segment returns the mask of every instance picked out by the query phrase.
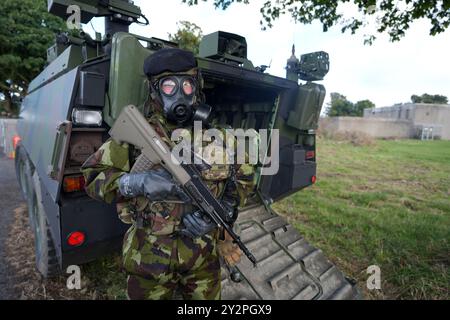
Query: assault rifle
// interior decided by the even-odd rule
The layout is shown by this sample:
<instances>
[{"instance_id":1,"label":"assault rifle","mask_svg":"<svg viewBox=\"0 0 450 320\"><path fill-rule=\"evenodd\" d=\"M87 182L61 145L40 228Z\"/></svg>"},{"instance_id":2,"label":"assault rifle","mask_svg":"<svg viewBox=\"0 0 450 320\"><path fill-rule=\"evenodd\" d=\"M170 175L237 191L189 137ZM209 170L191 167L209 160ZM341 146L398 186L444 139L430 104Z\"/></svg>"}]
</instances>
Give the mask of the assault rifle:
<instances>
[{"instance_id":1,"label":"assault rifle","mask_svg":"<svg viewBox=\"0 0 450 320\"><path fill-rule=\"evenodd\" d=\"M227 212L223 205L217 200L203 181L200 173L194 164L188 164L180 163L173 157L170 149L141 113L135 106L130 105L125 107L111 129L109 133L113 140L119 143L127 143L133 145L140 150L146 157L150 161L154 164L158 164L164 167L182 187L189 196L193 202L203 213L207 215L219 226L224 228L251 262L256 266L256 259L248 249L242 242L227 220L231 213Z\"/></svg>"}]
</instances>

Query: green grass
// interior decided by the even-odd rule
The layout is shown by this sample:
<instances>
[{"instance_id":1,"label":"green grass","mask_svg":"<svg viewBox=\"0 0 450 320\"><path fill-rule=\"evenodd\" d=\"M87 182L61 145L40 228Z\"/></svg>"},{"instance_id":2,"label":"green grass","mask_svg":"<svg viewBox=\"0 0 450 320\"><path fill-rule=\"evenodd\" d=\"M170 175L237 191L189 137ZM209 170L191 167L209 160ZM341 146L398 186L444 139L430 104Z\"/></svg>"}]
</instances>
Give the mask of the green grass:
<instances>
[{"instance_id":1,"label":"green grass","mask_svg":"<svg viewBox=\"0 0 450 320\"><path fill-rule=\"evenodd\" d=\"M126 274L121 271L121 254L115 254L82 266L82 273L86 282L84 287L87 287L89 293L88 297L94 297L97 299L120 300L127 300L126 287Z\"/></svg>"},{"instance_id":2,"label":"green grass","mask_svg":"<svg viewBox=\"0 0 450 320\"><path fill-rule=\"evenodd\" d=\"M450 141L439 141L425 142L408 140L404 141L379 141L373 146L354 147L351 143L318 140L318 183L313 187L295 194L275 205L275 209L282 214L311 242L318 247L347 274L357 280L367 298L449 299L450 275L449 268L450 254ZM367 269L371 264L380 266L382 274L382 291L366 291Z\"/></svg>"}]
</instances>

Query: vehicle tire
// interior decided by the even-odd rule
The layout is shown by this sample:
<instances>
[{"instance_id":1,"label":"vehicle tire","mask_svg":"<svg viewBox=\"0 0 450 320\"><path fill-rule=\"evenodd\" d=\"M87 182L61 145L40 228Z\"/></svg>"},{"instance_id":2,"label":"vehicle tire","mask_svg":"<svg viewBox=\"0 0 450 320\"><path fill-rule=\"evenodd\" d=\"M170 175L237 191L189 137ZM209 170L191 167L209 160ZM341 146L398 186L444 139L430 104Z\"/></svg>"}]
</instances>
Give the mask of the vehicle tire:
<instances>
[{"instance_id":1,"label":"vehicle tire","mask_svg":"<svg viewBox=\"0 0 450 320\"><path fill-rule=\"evenodd\" d=\"M27 203L28 210L29 224L31 229L34 230L35 226L34 216L32 210L33 205L32 202L33 181L32 177L34 172L34 168L29 159L25 151L22 147L18 146L15 160L15 164L16 176L24 198Z\"/></svg>"},{"instance_id":2,"label":"vehicle tire","mask_svg":"<svg viewBox=\"0 0 450 320\"><path fill-rule=\"evenodd\" d=\"M29 165L27 164L28 160L25 152L23 148L19 147L17 147L16 152L15 162L15 166L16 176L24 198L27 199L28 188L27 183L28 185L28 180L26 175L29 170Z\"/></svg>"},{"instance_id":3,"label":"vehicle tire","mask_svg":"<svg viewBox=\"0 0 450 320\"><path fill-rule=\"evenodd\" d=\"M50 231L43 205L41 202L41 196L39 180L37 173L34 173L33 178L33 183L30 187L29 200L29 210L32 216L33 224L33 228L35 239L35 251L36 267L43 277L46 278L58 275L60 272L59 264L55 248Z\"/></svg>"}]
</instances>

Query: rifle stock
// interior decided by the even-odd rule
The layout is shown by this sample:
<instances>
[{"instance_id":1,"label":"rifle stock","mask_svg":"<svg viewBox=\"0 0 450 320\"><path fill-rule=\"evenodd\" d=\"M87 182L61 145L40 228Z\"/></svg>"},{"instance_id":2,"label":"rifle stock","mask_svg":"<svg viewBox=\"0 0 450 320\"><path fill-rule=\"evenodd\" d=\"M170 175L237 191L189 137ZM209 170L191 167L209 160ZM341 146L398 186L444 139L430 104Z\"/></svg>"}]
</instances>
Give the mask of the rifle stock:
<instances>
[{"instance_id":1,"label":"rifle stock","mask_svg":"<svg viewBox=\"0 0 450 320\"><path fill-rule=\"evenodd\" d=\"M256 259L242 242L231 226L227 221L229 214L223 206L213 195L209 189L201 179L201 174L193 164L180 164L172 154L169 148L140 112L135 106L130 106L125 107L111 129L109 133L113 140L119 143L127 143L132 145L141 150L144 155L154 164L159 164L172 174L173 178L182 186L193 202L219 226L223 227L230 235L243 252L255 266L256 264Z\"/></svg>"}]
</instances>

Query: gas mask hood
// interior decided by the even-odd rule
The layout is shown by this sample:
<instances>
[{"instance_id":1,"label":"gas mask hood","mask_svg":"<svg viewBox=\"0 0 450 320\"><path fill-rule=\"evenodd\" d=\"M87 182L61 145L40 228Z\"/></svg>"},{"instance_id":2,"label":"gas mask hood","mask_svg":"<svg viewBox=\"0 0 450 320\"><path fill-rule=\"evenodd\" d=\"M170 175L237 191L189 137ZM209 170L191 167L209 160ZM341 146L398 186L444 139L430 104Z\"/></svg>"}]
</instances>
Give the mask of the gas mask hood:
<instances>
[{"instance_id":1,"label":"gas mask hood","mask_svg":"<svg viewBox=\"0 0 450 320\"><path fill-rule=\"evenodd\" d=\"M162 78L158 82L158 90L163 109L164 116L170 121L178 124L179 125L185 125L190 122L197 121L208 122L211 112L211 107L205 104L197 104L197 99L196 95L197 89L197 82L195 78L189 75L173 75Z\"/></svg>"},{"instance_id":2,"label":"gas mask hood","mask_svg":"<svg viewBox=\"0 0 450 320\"><path fill-rule=\"evenodd\" d=\"M166 119L181 126L189 124L195 121L201 121L207 125L210 119L211 107L203 104L202 83L202 79L198 65L197 60L192 52L176 48L163 48L155 52L146 58L143 68L144 73L150 81L150 93L151 99L159 105L158 107L163 113Z\"/></svg>"}]
</instances>

